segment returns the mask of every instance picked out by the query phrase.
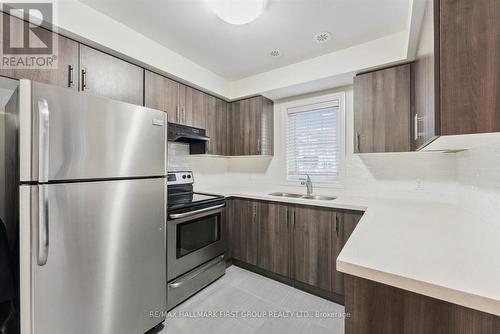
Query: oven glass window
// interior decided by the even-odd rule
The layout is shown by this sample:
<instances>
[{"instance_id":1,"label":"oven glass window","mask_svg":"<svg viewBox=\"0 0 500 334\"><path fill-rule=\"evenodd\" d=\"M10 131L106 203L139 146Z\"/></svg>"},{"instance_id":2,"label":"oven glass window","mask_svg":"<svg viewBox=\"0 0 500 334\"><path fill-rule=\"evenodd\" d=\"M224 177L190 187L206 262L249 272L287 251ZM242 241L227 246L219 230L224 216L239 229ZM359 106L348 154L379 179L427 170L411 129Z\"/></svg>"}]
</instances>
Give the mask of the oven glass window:
<instances>
[{"instance_id":1,"label":"oven glass window","mask_svg":"<svg viewBox=\"0 0 500 334\"><path fill-rule=\"evenodd\" d=\"M193 220L183 223L177 225L176 257L180 258L188 254L204 247L210 244L220 240L220 214L212 215Z\"/></svg>"}]
</instances>

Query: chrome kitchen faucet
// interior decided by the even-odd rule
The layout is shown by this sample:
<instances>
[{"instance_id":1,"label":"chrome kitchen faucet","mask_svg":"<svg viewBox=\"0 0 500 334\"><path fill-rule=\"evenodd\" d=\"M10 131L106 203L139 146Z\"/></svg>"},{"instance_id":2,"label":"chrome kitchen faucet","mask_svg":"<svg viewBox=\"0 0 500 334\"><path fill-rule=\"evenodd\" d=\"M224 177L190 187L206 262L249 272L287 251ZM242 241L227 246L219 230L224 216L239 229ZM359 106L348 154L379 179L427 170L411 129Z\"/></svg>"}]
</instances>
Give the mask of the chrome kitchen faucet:
<instances>
[{"instance_id":1,"label":"chrome kitchen faucet","mask_svg":"<svg viewBox=\"0 0 500 334\"><path fill-rule=\"evenodd\" d=\"M308 174L304 174L306 175L306 178L299 178L300 181L301 179L301 185L305 185L306 187L307 192L307 196L310 196L313 192L313 185L310 177Z\"/></svg>"}]
</instances>

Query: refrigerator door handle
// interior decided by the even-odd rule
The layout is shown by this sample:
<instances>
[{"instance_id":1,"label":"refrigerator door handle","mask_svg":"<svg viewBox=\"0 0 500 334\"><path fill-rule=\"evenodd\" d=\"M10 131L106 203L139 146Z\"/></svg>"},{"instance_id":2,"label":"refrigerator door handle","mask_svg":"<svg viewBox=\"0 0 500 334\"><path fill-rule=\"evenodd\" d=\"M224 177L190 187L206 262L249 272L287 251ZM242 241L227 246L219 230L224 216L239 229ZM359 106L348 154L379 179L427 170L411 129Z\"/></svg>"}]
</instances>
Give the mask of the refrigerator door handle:
<instances>
[{"instance_id":1,"label":"refrigerator door handle","mask_svg":"<svg viewBox=\"0 0 500 334\"><path fill-rule=\"evenodd\" d=\"M39 138L38 147L38 182L48 182L49 166L49 113L48 104L45 99L38 100L38 110L39 122L38 134Z\"/></svg>"},{"instance_id":2,"label":"refrigerator door handle","mask_svg":"<svg viewBox=\"0 0 500 334\"><path fill-rule=\"evenodd\" d=\"M47 186L45 185L39 185L38 210L38 217L37 240L37 262L39 266L43 266L47 263L49 247L49 218Z\"/></svg>"}]
</instances>

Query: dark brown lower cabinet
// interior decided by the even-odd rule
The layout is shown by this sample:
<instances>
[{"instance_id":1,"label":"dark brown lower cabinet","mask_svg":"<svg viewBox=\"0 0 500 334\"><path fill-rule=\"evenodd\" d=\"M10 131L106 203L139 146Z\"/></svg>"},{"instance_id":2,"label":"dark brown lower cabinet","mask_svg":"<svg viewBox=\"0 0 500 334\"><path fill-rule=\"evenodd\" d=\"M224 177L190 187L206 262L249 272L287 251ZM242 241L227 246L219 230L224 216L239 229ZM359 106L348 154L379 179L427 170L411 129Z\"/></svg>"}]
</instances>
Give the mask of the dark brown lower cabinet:
<instances>
[{"instance_id":1,"label":"dark brown lower cabinet","mask_svg":"<svg viewBox=\"0 0 500 334\"><path fill-rule=\"evenodd\" d=\"M298 281L332 292L333 292L333 282L332 278L334 265L333 252L335 241L332 237L332 224L334 220L335 214L332 210L312 207L293 207L293 278Z\"/></svg>"},{"instance_id":2,"label":"dark brown lower cabinet","mask_svg":"<svg viewBox=\"0 0 500 334\"><path fill-rule=\"evenodd\" d=\"M363 215L363 213L354 211L345 211L341 212L336 212L334 233L337 241L334 247L334 260L338 257L341 251ZM336 270L336 261L334 261L335 268L334 273L334 292L339 295L344 295L345 288L344 277L346 275Z\"/></svg>"},{"instance_id":3,"label":"dark brown lower cabinet","mask_svg":"<svg viewBox=\"0 0 500 334\"><path fill-rule=\"evenodd\" d=\"M290 219L289 209L287 205L270 202L259 202L259 208L258 241L259 245L257 266L261 268L284 276L289 276L290 272Z\"/></svg>"},{"instance_id":4,"label":"dark brown lower cabinet","mask_svg":"<svg viewBox=\"0 0 500 334\"><path fill-rule=\"evenodd\" d=\"M351 275L346 275L346 293L345 302L346 312L350 315L346 317L345 328L345 334L478 334L500 334L500 317L415 293Z\"/></svg>"},{"instance_id":5,"label":"dark brown lower cabinet","mask_svg":"<svg viewBox=\"0 0 500 334\"><path fill-rule=\"evenodd\" d=\"M342 303L344 292L344 275L336 271L336 259L363 214L362 212L331 209L319 207L290 205L281 203L238 198L232 198L227 201L229 216L228 222L229 228L229 244L227 257L252 265L256 271L267 273L273 278L277 275L287 282L291 282L301 288Z\"/></svg>"},{"instance_id":6,"label":"dark brown lower cabinet","mask_svg":"<svg viewBox=\"0 0 500 334\"><path fill-rule=\"evenodd\" d=\"M228 203L229 223L229 234L230 240L229 245L232 258L254 265L257 265L257 216L257 202L244 199L235 198L230 200Z\"/></svg>"}]
</instances>

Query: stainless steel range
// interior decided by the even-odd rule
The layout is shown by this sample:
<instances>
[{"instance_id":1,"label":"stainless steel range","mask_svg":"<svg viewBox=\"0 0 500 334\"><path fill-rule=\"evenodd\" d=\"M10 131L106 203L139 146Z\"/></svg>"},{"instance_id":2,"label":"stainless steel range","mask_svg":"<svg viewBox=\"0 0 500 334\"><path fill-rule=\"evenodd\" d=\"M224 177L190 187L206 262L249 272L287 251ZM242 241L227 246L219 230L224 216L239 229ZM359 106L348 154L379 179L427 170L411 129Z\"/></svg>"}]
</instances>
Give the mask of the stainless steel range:
<instances>
[{"instance_id":1,"label":"stainless steel range","mask_svg":"<svg viewBox=\"0 0 500 334\"><path fill-rule=\"evenodd\" d=\"M224 260L225 244L222 232L222 223L225 212L225 200L223 196L217 196L195 193L193 189L194 178L192 172L168 172L168 211L167 234L167 306L169 310L226 273Z\"/></svg>"}]
</instances>

